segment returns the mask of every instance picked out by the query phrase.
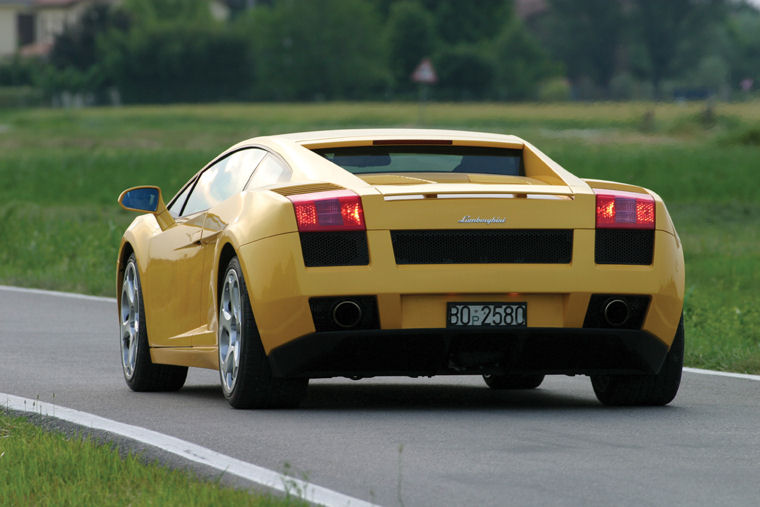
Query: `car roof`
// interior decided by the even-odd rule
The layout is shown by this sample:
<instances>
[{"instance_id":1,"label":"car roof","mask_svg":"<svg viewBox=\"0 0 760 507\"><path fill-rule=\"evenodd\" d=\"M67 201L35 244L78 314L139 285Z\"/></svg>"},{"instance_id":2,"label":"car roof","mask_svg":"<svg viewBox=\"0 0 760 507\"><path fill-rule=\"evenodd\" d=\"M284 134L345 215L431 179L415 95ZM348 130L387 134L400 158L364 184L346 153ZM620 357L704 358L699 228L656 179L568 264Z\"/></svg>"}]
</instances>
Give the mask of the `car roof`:
<instances>
[{"instance_id":1,"label":"car roof","mask_svg":"<svg viewBox=\"0 0 760 507\"><path fill-rule=\"evenodd\" d=\"M340 141L406 140L437 140L468 141L491 141L501 143L513 143L523 145L523 140L513 135L457 130L396 128L375 128L371 129L351 129L312 131L283 134L269 137L285 139L304 145L309 145L325 141L332 143Z\"/></svg>"},{"instance_id":2,"label":"car roof","mask_svg":"<svg viewBox=\"0 0 760 507\"><path fill-rule=\"evenodd\" d=\"M328 181L350 188L360 185L366 186L365 182L314 152L313 150L346 147L371 146L380 141L386 141L379 144L426 144L426 140L438 145L435 141L448 141L442 144L520 149L527 143L516 136L472 131L435 129L373 128L371 129L350 129L301 132L255 137L241 142L230 148L216 159L243 147L265 147L278 153L293 168L293 181L305 180Z\"/></svg>"}]
</instances>

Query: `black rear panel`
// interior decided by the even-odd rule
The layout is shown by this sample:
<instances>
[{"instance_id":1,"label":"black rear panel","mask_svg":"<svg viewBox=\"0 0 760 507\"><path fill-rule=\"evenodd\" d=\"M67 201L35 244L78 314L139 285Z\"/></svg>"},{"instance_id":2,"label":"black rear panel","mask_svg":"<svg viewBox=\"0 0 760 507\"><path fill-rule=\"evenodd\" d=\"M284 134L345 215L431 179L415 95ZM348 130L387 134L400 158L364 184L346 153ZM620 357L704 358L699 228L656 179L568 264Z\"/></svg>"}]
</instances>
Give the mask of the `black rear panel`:
<instances>
[{"instance_id":1,"label":"black rear panel","mask_svg":"<svg viewBox=\"0 0 760 507\"><path fill-rule=\"evenodd\" d=\"M590 299L586 315L584 321L584 328L610 328L633 329L641 329L651 300L651 296L629 295L593 294ZM606 321L604 317L604 310L607 304L614 300L621 300L625 302L629 310L627 319L617 325L613 325Z\"/></svg>"},{"instance_id":2,"label":"black rear panel","mask_svg":"<svg viewBox=\"0 0 760 507\"><path fill-rule=\"evenodd\" d=\"M401 264L468 264L513 263L557 264L570 263L572 258L573 230L534 230L522 229L520 230L429 230L391 231L391 235L396 263Z\"/></svg>"},{"instance_id":3,"label":"black rear panel","mask_svg":"<svg viewBox=\"0 0 760 507\"><path fill-rule=\"evenodd\" d=\"M300 237L304 262L306 267L362 265L369 265L369 258L366 231L338 231L334 232L300 232Z\"/></svg>"},{"instance_id":4,"label":"black rear panel","mask_svg":"<svg viewBox=\"0 0 760 507\"><path fill-rule=\"evenodd\" d=\"M595 263L600 264L619 264L648 265L652 264L654 245L654 230L608 229L597 229L595 240Z\"/></svg>"}]
</instances>

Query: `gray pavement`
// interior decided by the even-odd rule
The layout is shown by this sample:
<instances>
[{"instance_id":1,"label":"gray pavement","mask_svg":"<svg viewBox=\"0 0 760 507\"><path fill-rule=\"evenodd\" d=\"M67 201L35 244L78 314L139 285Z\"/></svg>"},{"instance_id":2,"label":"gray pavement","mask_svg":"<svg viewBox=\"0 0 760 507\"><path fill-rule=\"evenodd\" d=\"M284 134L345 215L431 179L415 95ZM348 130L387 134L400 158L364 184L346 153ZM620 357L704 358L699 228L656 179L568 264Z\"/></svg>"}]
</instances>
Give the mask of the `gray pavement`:
<instances>
[{"instance_id":1,"label":"gray pavement","mask_svg":"<svg viewBox=\"0 0 760 507\"><path fill-rule=\"evenodd\" d=\"M176 393L132 393L123 382L119 361L115 303L12 292L0 288L0 392L35 398L172 435L277 471L291 470L311 482L359 498L391 506L526 505L759 505L760 493L760 382L687 373L674 404L663 408L605 408L597 403L587 377L549 377L538 390L529 392L491 392L477 377L438 377L431 379L370 379L356 382L342 379L312 381L302 409L281 411L239 411L229 408L220 391L216 372L192 369L185 388Z\"/></svg>"}]
</instances>

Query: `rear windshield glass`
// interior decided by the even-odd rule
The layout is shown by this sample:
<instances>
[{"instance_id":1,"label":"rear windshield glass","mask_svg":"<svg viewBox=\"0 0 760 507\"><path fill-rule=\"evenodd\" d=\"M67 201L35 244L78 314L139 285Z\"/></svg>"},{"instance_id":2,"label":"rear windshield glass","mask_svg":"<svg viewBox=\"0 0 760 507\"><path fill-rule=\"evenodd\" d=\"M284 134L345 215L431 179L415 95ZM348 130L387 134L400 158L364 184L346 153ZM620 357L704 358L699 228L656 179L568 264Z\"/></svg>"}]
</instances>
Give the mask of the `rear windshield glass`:
<instances>
[{"instance_id":1,"label":"rear windshield glass","mask_svg":"<svg viewBox=\"0 0 760 507\"><path fill-rule=\"evenodd\" d=\"M517 176L524 176L522 160L522 150L516 149L472 147L462 146L364 146L360 147L334 148L318 149L314 151L346 170L354 174L422 172L450 172L491 174Z\"/></svg>"}]
</instances>

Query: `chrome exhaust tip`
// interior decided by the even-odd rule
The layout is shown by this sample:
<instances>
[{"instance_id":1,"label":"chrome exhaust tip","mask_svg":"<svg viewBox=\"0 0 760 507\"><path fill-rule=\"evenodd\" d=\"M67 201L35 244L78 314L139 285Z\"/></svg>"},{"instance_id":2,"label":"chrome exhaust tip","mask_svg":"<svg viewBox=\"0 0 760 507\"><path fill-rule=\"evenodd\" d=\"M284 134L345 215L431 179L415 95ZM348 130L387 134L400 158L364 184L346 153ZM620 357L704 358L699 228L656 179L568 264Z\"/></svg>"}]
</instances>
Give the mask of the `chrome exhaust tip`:
<instances>
[{"instance_id":1,"label":"chrome exhaust tip","mask_svg":"<svg viewBox=\"0 0 760 507\"><path fill-rule=\"evenodd\" d=\"M613 299L606 303L604 310L604 317L607 324L616 327L623 326L628 320L630 316L630 309L628 303L622 299Z\"/></svg>"},{"instance_id":2,"label":"chrome exhaust tip","mask_svg":"<svg viewBox=\"0 0 760 507\"><path fill-rule=\"evenodd\" d=\"M361 321L362 315L362 309L356 302L349 300L339 301L333 308L332 313L333 320L336 325L342 328L346 329L354 327Z\"/></svg>"}]
</instances>

